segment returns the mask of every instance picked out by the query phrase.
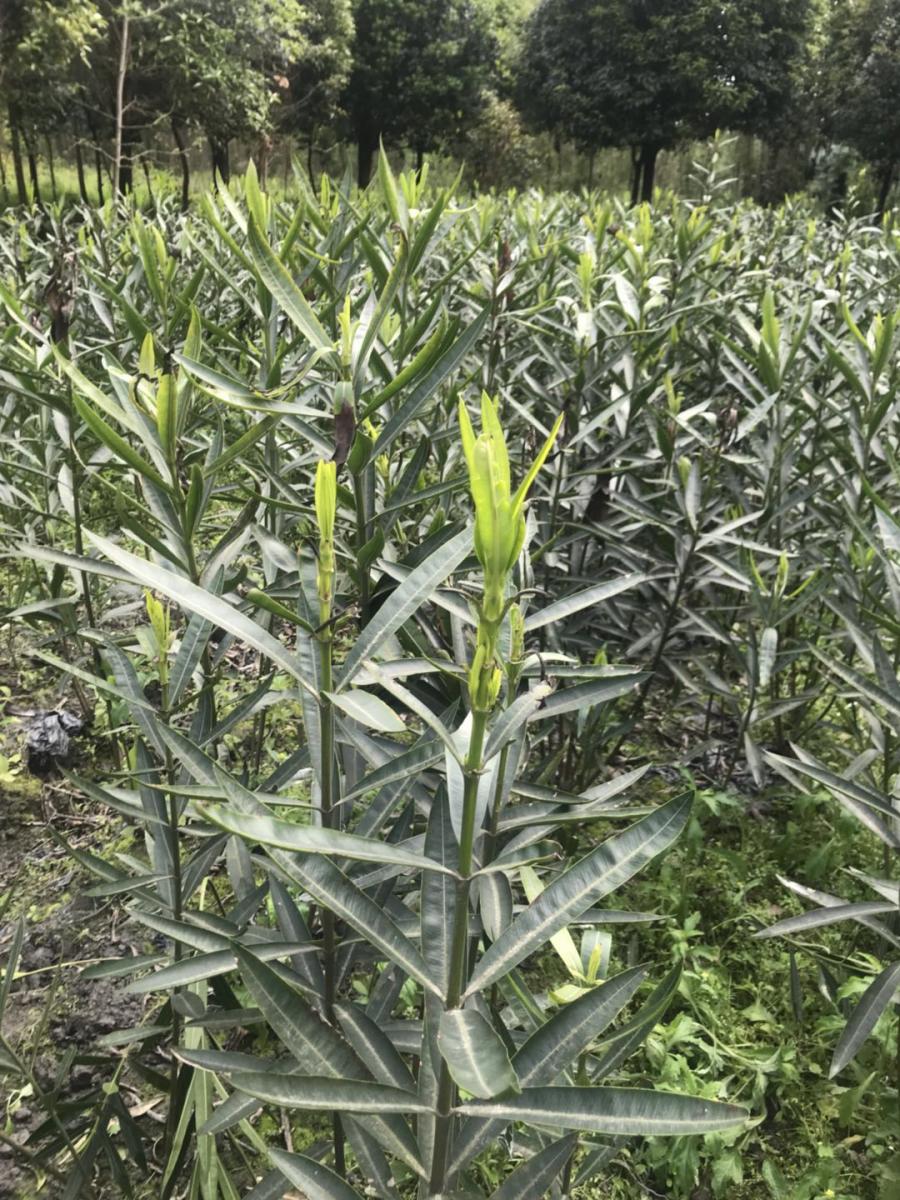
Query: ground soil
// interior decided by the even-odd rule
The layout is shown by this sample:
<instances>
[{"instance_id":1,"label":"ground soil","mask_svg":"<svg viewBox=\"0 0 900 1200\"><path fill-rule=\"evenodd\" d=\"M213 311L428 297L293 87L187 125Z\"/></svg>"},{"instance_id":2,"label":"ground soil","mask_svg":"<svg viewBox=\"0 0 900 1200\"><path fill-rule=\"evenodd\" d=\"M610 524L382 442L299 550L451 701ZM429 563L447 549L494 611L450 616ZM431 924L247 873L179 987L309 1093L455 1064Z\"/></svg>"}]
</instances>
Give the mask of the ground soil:
<instances>
[{"instance_id":1,"label":"ground soil","mask_svg":"<svg viewBox=\"0 0 900 1200\"><path fill-rule=\"evenodd\" d=\"M121 907L83 895L91 880L54 838L54 831L76 846L100 854L111 830L106 817L78 807L61 782L33 781L23 774L0 793L0 964L4 963L18 920L25 919L25 931L21 958L2 1026L4 1036L33 1067L40 1086L52 1087L62 1065L61 1102L71 1101L101 1087L115 1061L108 1049L101 1050L97 1040L114 1031L131 1027L141 1020L144 1000L127 994L119 980L85 980L83 969L96 961L141 951L140 934L124 922ZM0 1129L10 1140L27 1145L44 1116L18 1080L0 1074ZM32 1169L8 1142L0 1142L0 1199L62 1195L62 1185ZM74 1056L67 1068L63 1056Z\"/></svg>"}]
</instances>

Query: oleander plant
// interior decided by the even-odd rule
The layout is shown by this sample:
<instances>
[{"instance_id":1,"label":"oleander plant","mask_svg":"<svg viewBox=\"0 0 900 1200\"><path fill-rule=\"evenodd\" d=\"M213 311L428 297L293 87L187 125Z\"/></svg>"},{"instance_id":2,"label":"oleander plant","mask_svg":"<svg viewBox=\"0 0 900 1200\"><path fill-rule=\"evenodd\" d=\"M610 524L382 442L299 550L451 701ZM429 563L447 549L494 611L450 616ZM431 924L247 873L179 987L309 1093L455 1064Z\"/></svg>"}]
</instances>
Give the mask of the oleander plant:
<instances>
[{"instance_id":1,"label":"oleander plant","mask_svg":"<svg viewBox=\"0 0 900 1200\"><path fill-rule=\"evenodd\" d=\"M629 210L598 197L465 196L415 174L395 176L384 153L368 192L328 182L276 203L254 175L204 198L199 211L61 208L0 216L0 518L5 628L90 722L93 757L58 765L67 791L130 835L108 851L58 838L145 947L86 967L139 1000L141 1020L108 1036L94 1057L106 1081L69 1101L7 1033L0 1033L0 1081L29 1087L47 1117L19 1148L35 1178L64 1195L334 1200L597 1198L646 1138L659 1162L697 1145L756 1154L767 1101L763 1067L736 1051L691 1088L672 1086L657 1032L673 1004L694 1004L690 968L660 932L687 920L692 857L670 911L643 911L635 901L648 867L698 846L700 784L751 797L778 778L795 794L826 793L883 846L883 869L850 872L848 898L791 882L816 908L772 922L741 893L747 945L756 930L789 938L792 995L807 959L843 1029L831 1042L833 1075L863 1070L887 1131L896 1108L898 760L898 376L896 291L900 238L890 222L817 221L797 203L770 211L703 198ZM16 1002L25 927L17 924L0 989L0 1015ZM706 1162L695 1149L672 1189L696 1185ZM153 1124L123 1100L126 1080L155 1113ZM840 954L827 930L841 920L854 932ZM738 1177L713 1170L714 1195L725 1196Z\"/></svg>"}]
</instances>

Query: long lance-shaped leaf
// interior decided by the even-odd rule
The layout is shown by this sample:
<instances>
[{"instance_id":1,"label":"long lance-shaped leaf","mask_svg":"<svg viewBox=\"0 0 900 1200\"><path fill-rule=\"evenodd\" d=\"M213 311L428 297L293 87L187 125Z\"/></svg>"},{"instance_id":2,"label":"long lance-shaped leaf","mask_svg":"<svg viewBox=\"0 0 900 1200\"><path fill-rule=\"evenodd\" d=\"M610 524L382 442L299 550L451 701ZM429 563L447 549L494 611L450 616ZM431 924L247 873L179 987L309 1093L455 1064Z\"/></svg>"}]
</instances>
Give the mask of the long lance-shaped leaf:
<instances>
[{"instance_id":1,"label":"long lance-shaped leaf","mask_svg":"<svg viewBox=\"0 0 900 1200\"><path fill-rule=\"evenodd\" d=\"M395 1172L378 1143L368 1132L368 1125L345 1113L341 1119L341 1125L356 1158L359 1170L368 1181L370 1185L367 1191L383 1200L401 1200L395 1185ZM401 1116L394 1120L403 1120Z\"/></svg>"},{"instance_id":2,"label":"long lance-shaped leaf","mask_svg":"<svg viewBox=\"0 0 900 1200\"><path fill-rule=\"evenodd\" d=\"M172 989L234 971L238 965L236 955L230 951L224 950L198 954L179 961L141 978L128 985L126 991L133 994L145 994L155 991ZM319 945L284 942L254 945L254 953L261 961L317 952Z\"/></svg>"},{"instance_id":3,"label":"long lance-shaped leaf","mask_svg":"<svg viewBox=\"0 0 900 1200\"><path fill-rule=\"evenodd\" d=\"M126 569L132 578L146 587L163 592L167 597L189 612L196 613L224 629L265 655L299 682L302 687L315 694L305 677L299 660L264 628L219 597L184 578L133 554L100 535L86 531L87 536L95 546L115 564Z\"/></svg>"},{"instance_id":4,"label":"long lance-shaped leaf","mask_svg":"<svg viewBox=\"0 0 900 1200\"><path fill-rule=\"evenodd\" d=\"M780 875L776 875L778 881L786 888L807 901L818 905L823 908L840 908L845 906L847 902L842 898L816 889L812 889ZM859 915L854 919L874 932L881 938L896 947L900 948L900 936L892 933L889 927L872 916L864 915Z\"/></svg>"},{"instance_id":5,"label":"long lance-shaped leaf","mask_svg":"<svg viewBox=\"0 0 900 1200\"><path fill-rule=\"evenodd\" d=\"M437 1037L439 1049L457 1085L474 1096L489 1098L520 1089L518 1079L510 1061L506 1046L496 1031L481 1013L473 1009L457 1009L447 1010L442 1014Z\"/></svg>"},{"instance_id":6,"label":"long lance-shaped leaf","mask_svg":"<svg viewBox=\"0 0 900 1200\"><path fill-rule=\"evenodd\" d=\"M300 1190L307 1200L363 1200L360 1194L331 1169L309 1157L272 1148L269 1152L273 1163L289 1183Z\"/></svg>"},{"instance_id":7,"label":"long lance-shaped leaf","mask_svg":"<svg viewBox=\"0 0 900 1200\"><path fill-rule=\"evenodd\" d=\"M598 900L618 887L669 846L677 838L687 822L692 802L692 794L686 793L675 798L619 834L613 836L551 883L531 905L518 915L485 954L472 976L466 995L483 989L500 978Z\"/></svg>"},{"instance_id":8,"label":"long lance-shaped leaf","mask_svg":"<svg viewBox=\"0 0 900 1200\"><path fill-rule=\"evenodd\" d=\"M377 1082L385 1083L409 1091L415 1091L416 1084L404 1060L381 1028L359 1005L351 1004L335 1005L335 1012L344 1034L361 1060L369 1069Z\"/></svg>"},{"instance_id":9,"label":"long lance-shaped leaf","mask_svg":"<svg viewBox=\"0 0 900 1200\"><path fill-rule=\"evenodd\" d=\"M257 1004L276 1033L303 1070L318 1084L365 1082L367 1071L350 1045L335 1029L328 1025L290 988L269 968L240 947L236 947L243 976ZM415 1170L421 1170L414 1140L404 1123L390 1117L393 1109L383 1108L371 1121L371 1132L392 1153L400 1157Z\"/></svg>"},{"instance_id":10,"label":"long lance-shaped leaf","mask_svg":"<svg viewBox=\"0 0 900 1200\"><path fill-rule=\"evenodd\" d=\"M137 471L166 492L171 494L172 488L154 467L138 454L127 440L120 435L84 401L76 394L73 398L78 413L96 436L118 459L122 463Z\"/></svg>"},{"instance_id":11,"label":"long lance-shaped leaf","mask_svg":"<svg viewBox=\"0 0 900 1200\"><path fill-rule=\"evenodd\" d=\"M551 623L562 620L587 607L598 604L647 580L647 575L636 573L584 589L551 604L543 609L528 615L525 620L525 631L530 632Z\"/></svg>"},{"instance_id":12,"label":"long lance-shaped leaf","mask_svg":"<svg viewBox=\"0 0 900 1200\"><path fill-rule=\"evenodd\" d=\"M606 1034L601 1040L603 1052L591 1067L591 1078L595 1081L602 1080L618 1067L646 1037L652 1027L659 1022L676 992L681 976L681 965L677 964L659 983L635 1015L612 1032Z\"/></svg>"},{"instance_id":13,"label":"long lance-shaped leaf","mask_svg":"<svg viewBox=\"0 0 900 1200\"><path fill-rule=\"evenodd\" d=\"M328 697L343 713L367 728L386 733L406 733L406 726L399 716L380 698L365 691L361 688L351 688L345 693L327 693Z\"/></svg>"},{"instance_id":14,"label":"long lance-shaped leaf","mask_svg":"<svg viewBox=\"0 0 900 1200\"><path fill-rule=\"evenodd\" d=\"M276 858L273 851L273 859L288 876L307 890L317 902L328 907L339 918L346 922L425 988L437 994L438 989L418 948L397 926L378 903L360 889L336 866L327 858L313 856Z\"/></svg>"},{"instance_id":15,"label":"long lance-shaped leaf","mask_svg":"<svg viewBox=\"0 0 900 1200\"><path fill-rule=\"evenodd\" d=\"M128 572L105 561L84 555L77 555L27 542L20 542L11 552L18 556L64 566L71 571L80 573L85 572L125 582L132 582L132 577Z\"/></svg>"},{"instance_id":16,"label":"long lance-shaped leaf","mask_svg":"<svg viewBox=\"0 0 900 1200\"><path fill-rule=\"evenodd\" d=\"M445 997L449 984L451 965L451 944L456 908L459 897L456 882L445 874L429 871L422 876L420 910L422 951L440 995ZM433 801L426 830L425 847L429 857L447 863L458 862L458 847L452 825L446 793L442 788Z\"/></svg>"},{"instance_id":17,"label":"long lance-shaped leaf","mask_svg":"<svg viewBox=\"0 0 900 1200\"><path fill-rule=\"evenodd\" d=\"M374 900L362 891L327 858L297 855L271 847L267 852L275 867L288 879L301 885L320 903L327 906L407 973L433 993L440 994L418 949ZM160 734L180 760L199 781L210 784L220 783L223 772L208 756L181 734L160 722ZM229 798L242 812L255 815L266 815L263 807L251 792L229 777ZM220 945L199 947L205 949L218 949Z\"/></svg>"},{"instance_id":18,"label":"long lance-shaped leaf","mask_svg":"<svg viewBox=\"0 0 900 1200\"><path fill-rule=\"evenodd\" d=\"M503 746L513 739L522 724L532 719L551 693L551 687L545 683L538 683L530 691L519 696L503 711L491 728L488 744L483 756L485 763L502 750Z\"/></svg>"},{"instance_id":19,"label":"long lance-shaped leaf","mask_svg":"<svg viewBox=\"0 0 900 1200\"><path fill-rule=\"evenodd\" d=\"M511 1062L522 1086L550 1085L609 1025L629 1001L645 978L646 973L643 967L634 967L609 980L562 1008L548 1021L535 1030L517 1051ZM505 1123L501 1120L481 1120L473 1118L465 1122L454 1145L452 1167L454 1171L461 1169L485 1146L502 1132Z\"/></svg>"},{"instance_id":20,"label":"long lance-shaped leaf","mask_svg":"<svg viewBox=\"0 0 900 1200\"><path fill-rule=\"evenodd\" d=\"M194 672L201 659L214 627L210 622L197 613L192 613L189 619L171 670L170 679L170 707L176 707L190 682Z\"/></svg>"},{"instance_id":21,"label":"long lance-shaped leaf","mask_svg":"<svg viewBox=\"0 0 900 1200\"><path fill-rule=\"evenodd\" d=\"M354 788L343 795L342 799L346 801L413 775L419 774L440 761L443 753L440 749L436 748L434 739L421 741L401 753L397 754L362 778Z\"/></svg>"},{"instance_id":22,"label":"long lance-shaped leaf","mask_svg":"<svg viewBox=\"0 0 900 1200\"><path fill-rule=\"evenodd\" d=\"M178 1047L175 1054L180 1060L204 1070L228 1074L236 1072L271 1071L290 1073L296 1070L296 1063L290 1060L272 1060L242 1052L201 1049L190 1049Z\"/></svg>"},{"instance_id":23,"label":"long lance-shaped leaf","mask_svg":"<svg viewBox=\"0 0 900 1200\"><path fill-rule=\"evenodd\" d=\"M348 1043L335 1029L325 1023L315 1011L269 967L249 951L235 943L234 950L243 978L254 1000L283 1044L305 1073L330 1077L364 1079L366 1072Z\"/></svg>"},{"instance_id":24,"label":"long lance-shaped leaf","mask_svg":"<svg viewBox=\"0 0 900 1200\"><path fill-rule=\"evenodd\" d=\"M520 1164L491 1196L491 1200L541 1200L557 1176L572 1156L577 1146L577 1135L567 1135L551 1144Z\"/></svg>"},{"instance_id":25,"label":"long lance-shaped leaf","mask_svg":"<svg viewBox=\"0 0 900 1200\"><path fill-rule=\"evenodd\" d=\"M365 329L358 351L353 373L353 382L358 393L364 384L368 363L376 338L380 332L407 269L408 243L403 239L389 276L373 309L367 320L364 317Z\"/></svg>"},{"instance_id":26,"label":"long lance-shaped leaf","mask_svg":"<svg viewBox=\"0 0 900 1200\"><path fill-rule=\"evenodd\" d=\"M636 672L631 674L598 679L572 687L559 689L547 698L530 718L533 721L543 720L576 710L586 710L598 704L605 703L625 695L648 677L646 673Z\"/></svg>"},{"instance_id":27,"label":"long lance-shaped leaf","mask_svg":"<svg viewBox=\"0 0 900 1200\"><path fill-rule=\"evenodd\" d=\"M302 943L310 940L310 933L305 920L289 891L273 873L269 879L270 893L281 933L286 940ZM292 959L293 969L309 986L313 994L321 1000L325 996L325 978L322 966L317 955L303 954Z\"/></svg>"},{"instance_id":28,"label":"long lance-shaped leaf","mask_svg":"<svg viewBox=\"0 0 900 1200\"><path fill-rule=\"evenodd\" d=\"M524 1089L520 1095L493 1101L477 1100L459 1106L455 1111L462 1114L601 1133L636 1136L680 1136L731 1129L744 1123L749 1115L746 1109L733 1105L679 1094L641 1089L594 1087L541 1087Z\"/></svg>"},{"instance_id":29,"label":"long lance-shaped leaf","mask_svg":"<svg viewBox=\"0 0 900 1200\"><path fill-rule=\"evenodd\" d=\"M292 322L317 352L331 359L335 358L334 345L285 266L277 256L252 217L248 227L248 243L254 265L262 282Z\"/></svg>"},{"instance_id":30,"label":"long lance-shaped leaf","mask_svg":"<svg viewBox=\"0 0 900 1200\"><path fill-rule=\"evenodd\" d=\"M864 675L835 658L824 653L816 647L812 647L813 651L828 669L854 688L866 699L877 706L884 708L890 715L896 727L900 724L900 701L892 694L874 683Z\"/></svg>"},{"instance_id":31,"label":"long lance-shaped leaf","mask_svg":"<svg viewBox=\"0 0 900 1200\"><path fill-rule=\"evenodd\" d=\"M327 854L360 861L385 863L417 870L426 869L451 873L448 868L425 857L386 842L314 826L299 825L265 815L244 815L224 806L197 805L198 811L216 825L249 841L301 853Z\"/></svg>"},{"instance_id":32,"label":"long lance-shaped leaf","mask_svg":"<svg viewBox=\"0 0 900 1200\"><path fill-rule=\"evenodd\" d=\"M457 369L476 342L486 324L490 310L485 308L450 347L442 353L423 380L417 384L410 396L384 425L369 456L369 462L373 461L386 450L415 417L422 407L452 373Z\"/></svg>"},{"instance_id":33,"label":"long lance-shaped leaf","mask_svg":"<svg viewBox=\"0 0 900 1200\"><path fill-rule=\"evenodd\" d=\"M784 919L767 928L758 931L753 935L757 938L769 938L834 924L849 920L856 920L896 911L896 905L889 902L865 901L833 906L810 911L796 916Z\"/></svg>"},{"instance_id":34,"label":"long lance-shaped leaf","mask_svg":"<svg viewBox=\"0 0 900 1200\"><path fill-rule=\"evenodd\" d=\"M583 995L561 1009L523 1043L514 1057L513 1064L523 1084L528 1086L553 1082L560 1072L577 1059L578 1055L607 1028L632 997L647 976L644 967L634 967L623 972Z\"/></svg>"},{"instance_id":35,"label":"long lance-shaped leaf","mask_svg":"<svg viewBox=\"0 0 900 1200\"><path fill-rule=\"evenodd\" d=\"M843 1031L834 1052L828 1077L833 1078L854 1058L861 1045L869 1036L900 985L900 962L888 966L872 982L860 998Z\"/></svg>"},{"instance_id":36,"label":"long lance-shaped leaf","mask_svg":"<svg viewBox=\"0 0 900 1200\"><path fill-rule=\"evenodd\" d=\"M796 771L822 784L839 797L847 797L869 807L890 818L900 815L882 795L850 779L840 776L828 770L815 761L808 761L797 758L790 758L765 751L765 758L777 768L782 766L789 771Z\"/></svg>"},{"instance_id":37,"label":"long lance-shaped leaf","mask_svg":"<svg viewBox=\"0 0 900 1200\"><path fill-rule=\"evenodd\" d=\"M374 656L380 645L406 622L428 598L432 592L470 553L472 545L472 530L466 528L444 543L413 570L391 595L360 633L342 668L338 686L342 688L348 685L366 660Z\"/></svg>"},{"instance_id":38,"label":"long lance-shaped leaf","mask_svg":"<svg viewBox=\"0 0 900 1200\"><path fill-rule=\"evenodd\" d=\"M237 1089L267 1102L308 1111L332 1110L365 1113L390 1113L403 1114L429 1111L416 1095L391 1086L367 1081L296 1075L278 1077L256 1072L238 1073L234 1074L232 1082Z\"/></svg>"}]
</instances>

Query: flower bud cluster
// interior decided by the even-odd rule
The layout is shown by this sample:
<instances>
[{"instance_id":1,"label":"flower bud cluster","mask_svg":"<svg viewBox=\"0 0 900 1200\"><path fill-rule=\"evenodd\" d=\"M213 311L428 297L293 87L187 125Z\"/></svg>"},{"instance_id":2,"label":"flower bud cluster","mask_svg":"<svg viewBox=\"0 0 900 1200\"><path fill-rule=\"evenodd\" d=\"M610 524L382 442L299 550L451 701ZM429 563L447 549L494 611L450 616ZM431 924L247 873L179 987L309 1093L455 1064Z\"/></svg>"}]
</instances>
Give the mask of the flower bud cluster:
<instances>
[{"instance_id":1,"label":"flower bud cluster","mask_svg":"<svg viewBox=\"0 0 900 1200\"><path fill-rule=\"evenodd\" d=\"M523 547L525 536L524 505L531 486L554 444L562 419L561 414L518 490L512 494L508 452L495 401L483 393L481 402L482 432L476 436L466 406L460 401L459 416L462 444L468 468L471 494L475 505L474 546L484 577L476 646L469 674L469 687L472 705L476 711L490 711L496 702L502 681L497 645L501 625L507 610L507 583Z\"/></svg>"}]
</instances>

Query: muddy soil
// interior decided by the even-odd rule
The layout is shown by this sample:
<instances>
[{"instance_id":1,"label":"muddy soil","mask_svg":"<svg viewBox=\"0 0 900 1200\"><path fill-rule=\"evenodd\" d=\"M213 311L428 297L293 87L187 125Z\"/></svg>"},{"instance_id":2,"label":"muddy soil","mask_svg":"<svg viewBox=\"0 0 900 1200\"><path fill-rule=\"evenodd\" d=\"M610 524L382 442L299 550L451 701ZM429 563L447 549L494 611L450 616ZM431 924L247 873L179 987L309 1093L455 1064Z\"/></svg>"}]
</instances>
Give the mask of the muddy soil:
<instances>
[{"instance_id":1,"label":"muddy soil","mask_svg":"<svg viewBox=\"0 0 900 1200\"><path fill-rule=\"evenodd\" d=\"M4 964L18 920L26 921L22 955L2 1025L3 1035L32 1068L39 1086L50 1089L61 1074L59 1099L63 1104L100 1089L115 1066L114 1052L97 1044L104 1035L139 1024L145 1000L127 995L121 981L83 979L83 968L97 961L142 951L139 932L127 926L120 905L90 899L82 894L91 881L53 837L54 830L76 847L101 854L114 830L105 817L79 807L60 784L43 784L23 776L13 780L13 789L0 790L0 964ZM0 1199L63 1196L64 1185L38 1168L32 1168L11 1143L27 1144L44 1118L27 1084L5 1073L0 1079Z\"/></svg>"}]
</instances>

